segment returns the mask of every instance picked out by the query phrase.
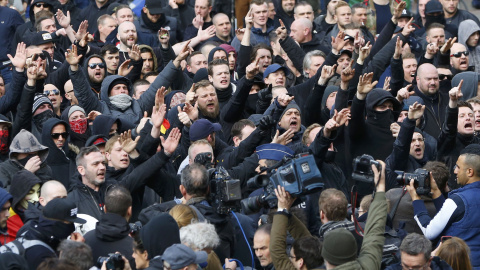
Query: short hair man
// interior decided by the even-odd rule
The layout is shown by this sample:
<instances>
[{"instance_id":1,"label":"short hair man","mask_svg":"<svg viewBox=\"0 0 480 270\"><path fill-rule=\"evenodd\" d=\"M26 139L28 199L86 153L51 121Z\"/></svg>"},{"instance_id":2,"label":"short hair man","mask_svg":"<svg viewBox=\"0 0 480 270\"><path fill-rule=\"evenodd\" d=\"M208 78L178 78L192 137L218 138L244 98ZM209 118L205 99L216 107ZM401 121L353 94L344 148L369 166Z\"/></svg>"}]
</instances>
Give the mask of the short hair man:
<instances>
[{"instance_id":1,"label":"short hair man","mask_svg":"<svg viewBox=\"0 0 480 270\"><path fill-rule=\"evenodd\" d=\"M67 261L72 263L80 268L79 270L88 270L94 265L93 260L92 251L90 247L86 244L82 242L73 241L73 240L66 239L61 242L58 248L59 254L59 259Z\"/></svg>"},{"instance_id":2,"label":"short hair man","mask_svg":"<svg viewBox=\"0 0 480 270\"><path fill-rule=\"evenodd\" d=\"M480 24L478 17L466 10L462 10L458 8L459 1L457 0L440 0L441 5L442 3L444 13L445 15L446 23L455 25L458 28L461 22L465 20L470 19L474 20L479 26Z\"/></svg>"},{"instance_id":3,"label":"short hair man","mask_svg":"<svg viewBox=\"0 0 480 270\"><path fill-rule=\"evenodd\" d=\"M117 71L119 66L120 58L119 54L119 50L115 45L111 44L106 44L106 45L102 47L101 54L106 64L108 75L113 75L117 74Z\"/></svg>"},{"instance_id":4,"label":"short hair man","mask_svg":"<svg viewBox=\"0 0 480 270\"><path fill-rule=\"evenodd\" d=\"M476 211L467 211L475 208L479 203L479 197L476 195L479 189L480 183L480 146L477 144L470 144L460 152L455 168L454 172L457 176L457 182L461 187L450 192L448 198L443 203L442 210L432 220L426 213L425 207L423 202L416 192L413 181L406 187L412 198L415 216L418 225L422 230L423 234L429 239L436 239L442 235L455 236L464 240L470 248L471 252L470 259L473 267L480 267L480 251L477 238L480 231L474 224L476 224ZM440 191L432 187L432 193L438 197L440 204L444 199L443 195L438 195Z\"/></svg>"},{"instance_id":5,"label":"short hair man","mask_svg":"<svg viewBox=\"0 0 480 270\"><path fill-rule=\"evenodd\" d=\"M227 44L231 43L232 38L231 35L231 28L232 26L230 20L226 14L221 13L217 13L212 19L213 25L215 26L216 32L216 37L223 43L227 43Z\"/></svg>"},{"instance_id":6,"label":"short hair man","mask_svg":"<svg viewBox=\"0 0 480 270\"><path fill-rule=\"evenodd\" d=\"M115 9L115 18L117 22L118 26L119 25L125 21L128 21L133 22L134 20L133 12L128 5L122 5L124 4L120 5Z\"/></svg>"},{"instance_id":7,"label":"short hair man","mask_svg":"<svg viewBox=\"0 0 480 270\"><path fill-rule=\"evenodd\" d=\"M135 99L139 99L142 94L149 88L150 84L151 83L144 79L140 79L136 81L133 86L134 92L133 96L131 96Z\"/></svg>"},{"instance_id":8,"label":"short hair man","mask_svg":"<svg viewBox=\"0 0 480 270\"><path fill-rule=\"evenodd\" d=\"M193 74L191 76L193 79L193 76L199 69L208 67L207 59L201 52L195 51L188 56L186 61L187 63L186 68L189 74Z\"/></svg>"},{"instance_id":9,"label":"short hair man","mask_svg":"<svg viewBox=\"0 0 480 270\"><path fill-rule=\"evenodd\" d=\"M235 147L238 147L242 141L246 139L256 128L256 127L252 121L246 119L242 119L234 124L232 128L231 133Z\"/></svg>"},{"instance_id":10,"label":"short hair man","mask_svg":"<svg viewBox=\"0 0 480 270\"><path fill-rule=\"evenodd\" d=\"M453 69L454 71L458 72L467 71L469 68L469 52L466 47L462 44L458 43L454 43L450 50L450 65Z\"/></svg>"},{"instance_id":11,"label":"short hair man","mask_svg":"<svg viewBox=\"0 0 480 270\"><path fill-rule=\"evenodd\" d=\"M121 186L114 186L109 188L105 196L105 205L104 209L105 213L98 222L95 230L90 231L84 235L85 241L92 249L93 258L97 258L101 256L108 256L109 253L119 252L129 260L133 260L131 256L131 248L133 245L133 238L129 236L129 230L125 230L125 228L129 228L128 222L132 214L132 197L127 189Z\"/></svg>"},{"instance_id":12,"label":"short hair man","mask_svg":"<svg viewBox=\"0 0 480 270\"><path fill-rule=\"evenodd\" d=\"M428 44L433 43L435 43L438 48L442 47L445 43L445 26L439 23L433 23L428 26L428 27L426 31L426 40Z\"/></svg>"},{"instance_id":13,"label":"short hair man","mask_svg":"<svg viewBox=\"0 0 480 270\"><path fill-rule=\"evenodd\" d=\"M275 27L279 27L280 25L279 20L282 20L284 24L287 29L287 31L290 31L290 26L294 20L294 9L296 1L297 0L280 0L276 6L276 13L274 21L275 21Z\"/></svg>"},{"instance_id":14,"label":"short hair man","mask_svg":"<svg viewBox=\"0 0 480 270\"><path fill-rule=\"evenodd\" d=\"M136 26L132 22L128 21L123 21L118 27L117 39L120 41L119 48L120 52L128 52L132 47L132 46L136 44L138 39Z\"/></svg>"},{"instance_id":15,"label":"short hair man","mask_svg":"<svg viewBox=\"0 0 480 270\"><path fill-rule=\"evenodd\" d=\"M314 77L320 67L325 62L326 58L326 57L325 53L319 50L315 50L308 52L305 56L303 62L303 68L304 76L307 78Z\"/></svg>"},{"instance_id":16,"label":"short hair man","mask_svg":"<svg viewBox=\"0 0 480 270\"><path fill-rule=\"evenodd\" d=\"M313 23L314 18L315 14L311 4L305 1L300 1L295 5L294 12L294 16L295 20L299 18L305 18L309 20Z\"/></svg>"},{"instance_id":17,"label":"short hair man","mask_svg":"<svg viewBox=\"0 0 480 270\"><path fill-rule=\"evenodd\" d=\"M96 36L95 38L105 43L106 42L106 38L109 36L112 31L114 31L117 26L117 23L115 19L111 16L107 14L100 16L97 21L98 33L101 35L98 37Z\"/></svg>"},{"instance_id":18,"label":"short hair man","mask_svg":"<svg viewBox=\"0 0 480 270\"><path fill-rule=\"evenodd\" d=\"M254 235L253 242L253 249L259 261L261 266L265 269L269 269L273 266L272 259L270 253L270 240L271 228L272 228L271 224L267 224L258 228Z\"/></svg>"},{"instance_id":19,"label":"short hair man","mask_svg":"<svg viewBox=\"0 0 480 270\"><path fill-rule=\"evenodd\" d=\"M45 182L42 186L40 192L39 203L44 207L50 201L56 198L63 198L67 197L67 191L64 185L58 181L54 180L52 180Z\"/></svg>"},{"instance_id":20,"label":"short hair man","mask_svg":"<svg viewBox=\"0 0 480 270\"><path fill-rule=\"evenodd\" d=\"M359 26L363 26L366 25L367 19L367 7L362 3L357 3L351 7L352 9L352 22L357 25Z\"/></svg>"}]
</instances>

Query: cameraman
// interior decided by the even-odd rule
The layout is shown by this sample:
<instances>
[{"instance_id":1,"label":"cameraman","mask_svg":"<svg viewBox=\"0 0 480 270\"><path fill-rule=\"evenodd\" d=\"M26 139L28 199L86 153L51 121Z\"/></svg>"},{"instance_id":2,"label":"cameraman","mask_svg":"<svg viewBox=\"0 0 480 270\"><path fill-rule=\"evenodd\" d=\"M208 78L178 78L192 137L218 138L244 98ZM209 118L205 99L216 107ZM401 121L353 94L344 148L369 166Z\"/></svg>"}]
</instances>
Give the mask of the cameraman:
<instances>
[{"instance_id":1,"label":"cameraman","mask_svg":"<svg viewBox=\"0 0 480 270\"><path fill-rule=\"evenodd\" d=\"M480 267L480 228L478 224L480 217L480 212L477 210L480 205L480 198L478 195L480 191L480 145L476 144L471 144L464 148L461 152L456 164L454 172L457 176L457 182L461 187L450 192L448 199L445 199L439 190L432 185L432 190L435 206L438 212L432 220L429 215L422 200L416 192L413 179L407 189L413 201L415 218L424 235L430 240L438 239L441 235L450 236L455 236L464 240L470 248L471 252L470 258L474 268Z\"/></svg>"},{"instance_id":2,"label":"cameraman","mask_svg":"<svg viewBox=\"0 0 480 270\"><path fill-rule=\"evenodd\" d=\"M357 258L357 245L355 239L349 231L342 229L333 230L325 235L321 254L325 261L326 270L338 267L344 269L380 269L383 249L385 239L384 235L387 216L387 205L385 195L385 165L382 161L378 161L382 166L381 174L373 164L372 169L374 173L374 179L376 186L376 192L372 203L369 210L369 218L367 220L363 243L359 254Z\"/></svg>"},{"instance_id":3,"label":"cameraman","mask_svg":"<svg viewBox=\"0 0 480 270\"><path fill-rule=\"evenodd\" d=\"M270 236L270 253L275 269L292 270L301 270L320 269L319 267L323 265L323 259L321 256L321 244L318 238L311 235L303 223L294 215L289 212L292 205L296 198L291 197L289 193L285 191L284 187L278 186L275 192L278 199L278 208L273 218L272 229ZM287 231L292 235L295 240L288 256L285 252L286 244Z\"/></svg>"},{"instance_id":4,"label":"cameraman","mask_svg":"<svg viewBox=\"0 0 480 270\"><path fill-rule=\"evenodd\" d=\"M423 133L418 129L415 128L416 120L422 117L426 106L416 102L409 106L408 115L401 124L401 129L393 145L393 151L387 158L385 161L386 165L387 179L387 190L399 186L396 180L398 174L394 171L399 170L409 173L413 173L417 169L422 167L428 161L425 155L425 145Z\"/></svg>"}]
</instances>

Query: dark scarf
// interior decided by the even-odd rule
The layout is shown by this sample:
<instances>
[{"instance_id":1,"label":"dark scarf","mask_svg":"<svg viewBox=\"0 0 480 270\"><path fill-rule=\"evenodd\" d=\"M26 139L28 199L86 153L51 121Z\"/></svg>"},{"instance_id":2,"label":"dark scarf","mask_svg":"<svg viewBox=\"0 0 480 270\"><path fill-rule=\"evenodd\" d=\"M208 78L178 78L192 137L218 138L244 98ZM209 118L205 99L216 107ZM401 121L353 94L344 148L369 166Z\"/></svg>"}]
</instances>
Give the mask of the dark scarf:
<instances>
[{"instance_id":1,"label":"dark scarf","mask_svg":"<svg viewBox=\"0 0 480 270\"><path fill-rule=\"evenodd\" d=\"M232 97L233 91L231 83L225 90L220 90L216 89L217 97L218 97L218 101L222 103L224 102L228 102L228 100Z\"/></svg>"},{"instance_id":2,"label":"dark scarf","mask_svg":"<svg viewBox=\"0 0 480 270\"><path fill-rule=\"evenodd\" d=\"M145 25L149 30L157 32L165 23L166 22L166 18L164 14L162 12L160 19L155 23L154 24L142 10L141 13L142 19Z\"/></svg>"}]
</instances>

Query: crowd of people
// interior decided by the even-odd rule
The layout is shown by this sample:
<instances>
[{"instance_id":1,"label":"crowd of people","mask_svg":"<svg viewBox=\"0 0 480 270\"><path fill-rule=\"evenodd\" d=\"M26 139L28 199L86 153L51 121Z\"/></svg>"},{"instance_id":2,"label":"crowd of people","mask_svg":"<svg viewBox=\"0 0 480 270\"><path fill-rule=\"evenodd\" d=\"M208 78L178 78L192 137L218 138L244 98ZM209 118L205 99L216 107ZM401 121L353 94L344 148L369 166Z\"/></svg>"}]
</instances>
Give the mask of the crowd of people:
<instances>
[{"instance_id":1,"label":"crowd of people","mask_svg":"<svg viewBox=\"0 0 480 270\"><path fill-rule=\"evenodd\" d=\"M264 269L268 270L355 269L400 269L463 270L480 269L480 200L480 111L480 19L459 5L459 0L349 0L133 0L0 0L0 269L126 269Z\"/></svg>"}]
</instances>

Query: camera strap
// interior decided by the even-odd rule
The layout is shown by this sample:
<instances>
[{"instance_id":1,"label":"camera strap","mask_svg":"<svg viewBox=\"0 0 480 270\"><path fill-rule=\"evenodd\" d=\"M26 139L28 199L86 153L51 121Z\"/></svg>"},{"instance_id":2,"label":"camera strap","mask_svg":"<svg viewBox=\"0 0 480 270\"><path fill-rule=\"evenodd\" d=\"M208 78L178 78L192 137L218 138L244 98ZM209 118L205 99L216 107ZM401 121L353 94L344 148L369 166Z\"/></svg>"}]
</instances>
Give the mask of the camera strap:
<instances>
[{"instance_id":1,"label":"camera strap","mask_svg":"<svg viewBox=\"0 0 480 270\"><path fill-rule=\"evenodd\" d=\"M355 228L355 232L359 235L363 237L364 233L364 231L362 227L360 225L355 215L356 205L358 194L356 185L353 185L351 191L351 201L352 215Z\"/></svg>"}]
</instances>

